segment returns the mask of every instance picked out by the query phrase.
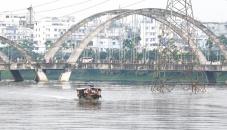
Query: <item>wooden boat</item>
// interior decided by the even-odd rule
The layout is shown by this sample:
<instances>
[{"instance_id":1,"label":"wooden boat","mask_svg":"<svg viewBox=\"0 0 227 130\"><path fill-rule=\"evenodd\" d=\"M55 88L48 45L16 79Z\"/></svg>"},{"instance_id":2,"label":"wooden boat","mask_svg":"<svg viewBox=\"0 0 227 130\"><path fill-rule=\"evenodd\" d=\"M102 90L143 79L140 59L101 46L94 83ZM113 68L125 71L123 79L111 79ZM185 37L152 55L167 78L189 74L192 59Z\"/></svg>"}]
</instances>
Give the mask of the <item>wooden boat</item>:
<instances>
[{"instance_id":1,"label":"wooden boat","mask_svg":"<svg viewBox=\"0 0 227 130\"><path fill-rule=\"evenodd\" d=\"M88 102L93 101L98 101L99 99L100 97L101 99L101 89L99 88L95 88L93 84L81 84L77 86L79 87L75 89L77 90L77 96L79 99L79 101L90 101Z\"/></svg>"}]
</instances>

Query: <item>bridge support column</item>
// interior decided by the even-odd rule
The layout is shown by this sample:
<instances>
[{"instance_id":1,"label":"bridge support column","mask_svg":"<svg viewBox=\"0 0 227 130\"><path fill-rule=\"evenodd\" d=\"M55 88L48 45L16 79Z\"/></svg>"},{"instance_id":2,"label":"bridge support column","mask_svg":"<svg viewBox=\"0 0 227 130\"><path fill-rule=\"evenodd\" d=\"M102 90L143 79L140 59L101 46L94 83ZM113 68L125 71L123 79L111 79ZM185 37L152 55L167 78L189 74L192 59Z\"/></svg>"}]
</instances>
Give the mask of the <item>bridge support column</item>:
<instances>
[{"instance_id":1,"label":"bridge support column","mask_svg":"<svg viewBox=\"0 0 227 130\"><path fill-rule=\"evenodd\" d=\"M48 80L44 70L40 69L37 69L36 72L36 76L34 80L37 82L48 82Z\"/></svg>"},{"instance_id":2,"label":"bridge support column","mask_svg":"<svg viewBox=\"0 0 227 130\"><path fill-rule=\"evenodd\" d=\"M71 75L72 71L68 71L70 70L66 71L66 70L62 72L59 78L59 81L62 82L68 82Z\"/></svg>"},{"instance_id":3,"label":"bridge support column","mask_svg":"<svg viewBox=\"0 0 227 130\"><path fill-rule=\"evenodd\" d=\"M19 82L23 81L23 78L20 73L19 70L10 70L11 73L13 77L15 82Z\"/></svg>"},{"instance_id":4,"label":"bridge support column","mask_svg":"<svg viewBox=\"0 0 227 130\"><path fill-rule=\"evenodd\" d=\"M209 83L215 84L216 83L215 72L207 71L205 71L206 78Z\"/></svg>"}]
</instances>

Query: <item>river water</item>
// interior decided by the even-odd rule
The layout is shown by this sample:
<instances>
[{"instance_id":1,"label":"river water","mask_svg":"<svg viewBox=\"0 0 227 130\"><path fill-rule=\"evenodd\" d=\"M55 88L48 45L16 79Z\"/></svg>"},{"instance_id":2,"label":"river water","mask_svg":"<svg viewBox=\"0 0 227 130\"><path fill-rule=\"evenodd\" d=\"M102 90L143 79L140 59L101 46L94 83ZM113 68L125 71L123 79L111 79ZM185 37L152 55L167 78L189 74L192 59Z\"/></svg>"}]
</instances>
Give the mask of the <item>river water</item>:
<instances>
[{"instance_id":1,"label":"river water","mask_svg":"<svg viewBox=\"0 0 227 130\"><path fill-rule=\"evenodd\" d=\"M86 103L80 103L76 96L76 83L59 84L55 82L46 84L25 82L22 83L6 82L1 81L0 86L0 129L21 129L25 130L36 129L57 129L61 130L65 129L69 130L74 129L94 129L98 130L115 129L130 129L135 130L139 129L160 130L172 129L189 130L215 130L227 129L227 87L223 86L206 86L206 92L204 93L200 92L195 94L190 91L184 91L180 86L173 89L173 91L165 93L151 92L150 85L133 84L110 82L94 82L95 86L102 88L102 98L99 103L94 104Z\"/></svg>"}]
</instances>

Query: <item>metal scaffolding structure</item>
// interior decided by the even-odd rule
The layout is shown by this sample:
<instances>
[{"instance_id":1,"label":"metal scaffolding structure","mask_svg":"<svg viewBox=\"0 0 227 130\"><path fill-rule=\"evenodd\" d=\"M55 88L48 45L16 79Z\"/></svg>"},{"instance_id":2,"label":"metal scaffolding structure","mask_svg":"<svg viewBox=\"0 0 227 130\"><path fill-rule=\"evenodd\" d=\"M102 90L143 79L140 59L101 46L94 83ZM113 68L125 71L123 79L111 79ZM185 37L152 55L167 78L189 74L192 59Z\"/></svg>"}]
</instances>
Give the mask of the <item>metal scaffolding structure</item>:
<instances>
[{"instance_id":1,"label":"metal scaffolding structure","mask_svg":"<svg viewBox=\"0 0 227 130\"><path fill-rule=\"evenodd\" d=\"M171 14L169 16L167 13L166 18L172 24L168 25L169 27L170 29L171 27L169 26L174 26L173 25L179 27L182 31L182 33L184 33L188 35L190 39L192 39L195 43L196 41L195 26L194 22L194 18L192 6L191 0L168 0L167 3L166 10L170 10L171 12ZM173 11L177 13L179 13L184 15L187 17L184 19L182 19L174 17L172 14ZM193 19L192 24L188 21L192 18Z\"/></svg>"},{"instance_id":2,"label":"metal scaffolding structure","mask_svg":"<svg viewBox=\"0 0 227 130\"><path fill-rule=\"evenodd\" d=\"M182 85L186 83L181 81L182 77L187 77L190 81L186 90L190 90L190 87L193 92L205 91L205 87L200 85L199 84L200 80L205 76L202 72L197 72L193 71L194 64L198 62L197 56L200 54L196 54L198 49L196 44L192 45L191 43L196 43L196 31L194 21L190 22L189 23L190 19L194 19L192 5L191 0L168 0L167 3L166 10L170 11L170 14L166 13L165 18L169 23L167 26L162 25L162 30L159 36L159 47L158 52L156 56L157 61L156 62L160 69L159 69L153 73L153 85L151 88L152 92L158 91L163 93L166 92L171 92L174 87L178 85ZM164 70L167 68L168 64L186 64L190 63L189 65L183 73L168 73ZM178 27L182 33L188 37L183 44L179 44L183 41L172 29L174 26ZM173 16L173 12L185 15L185 19ZM183 53L186 46L191 46L188 54ZM178 44L180 45L175 45Z\"/></svg>"}]
</instances>

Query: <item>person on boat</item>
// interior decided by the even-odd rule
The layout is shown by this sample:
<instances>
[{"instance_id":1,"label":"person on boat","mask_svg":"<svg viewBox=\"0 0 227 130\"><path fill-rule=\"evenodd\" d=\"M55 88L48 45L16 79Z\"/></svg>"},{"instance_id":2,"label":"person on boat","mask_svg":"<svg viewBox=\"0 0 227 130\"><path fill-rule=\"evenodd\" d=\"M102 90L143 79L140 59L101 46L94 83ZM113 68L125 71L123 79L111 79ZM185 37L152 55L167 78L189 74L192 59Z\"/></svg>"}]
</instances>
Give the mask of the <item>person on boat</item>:
<instances>
[{"instance_id":1,"label":"person on boat","mask_svg":"<svg viewBox=\"0 0 227 130\"><path fill-rule=\"evenodd\" d=\"M90 87L87 91L88 95L89 97L91 93L91 91Z\"/></svg>"},{"instance_id":2,"label":"person on boat","mask_svg":"<svg viewBox=\"0 0 227 130\"><path fill-rule=\"evenodd\" d=\"M99 95L97 94L99 94L99 90L97 88L95 91L95 94Z\"/></svg>"}]
</instances>

